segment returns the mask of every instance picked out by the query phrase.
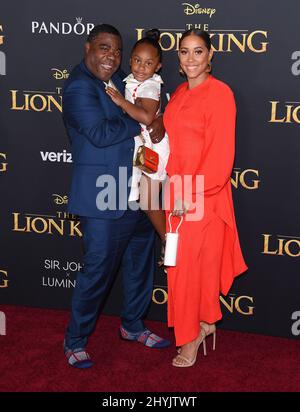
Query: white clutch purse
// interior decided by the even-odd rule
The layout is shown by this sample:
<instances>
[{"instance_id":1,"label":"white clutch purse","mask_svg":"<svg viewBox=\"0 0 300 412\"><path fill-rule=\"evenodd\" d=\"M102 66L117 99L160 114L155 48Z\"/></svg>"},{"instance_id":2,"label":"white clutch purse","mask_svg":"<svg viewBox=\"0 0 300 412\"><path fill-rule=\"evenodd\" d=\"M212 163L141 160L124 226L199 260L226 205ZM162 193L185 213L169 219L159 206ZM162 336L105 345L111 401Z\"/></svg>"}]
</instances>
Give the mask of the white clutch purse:
<instances>
[{"instance_id":1,"label":"white clutch purse","mask_svg":"<svg viewBox=\"0 0 300 412\"><path fill-rule=\"evenodd\" d=\"M172 232L172 228L171 221L172 214L170 214L169 217L169 222L170 232L166 233L166 242L164 260L164 265L167 266L176 266L177 254L179 235L178 231L183 221L182 215L175 231L176 232Z\"/></svg>"}]
</instances>

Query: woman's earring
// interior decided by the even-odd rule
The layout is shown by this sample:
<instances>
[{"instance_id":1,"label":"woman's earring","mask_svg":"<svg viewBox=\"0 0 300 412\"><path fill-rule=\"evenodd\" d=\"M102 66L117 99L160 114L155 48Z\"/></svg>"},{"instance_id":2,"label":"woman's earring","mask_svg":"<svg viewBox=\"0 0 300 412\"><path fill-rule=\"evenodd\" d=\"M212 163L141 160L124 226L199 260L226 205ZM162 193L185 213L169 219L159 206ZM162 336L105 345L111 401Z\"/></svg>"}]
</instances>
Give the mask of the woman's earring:
<instances>
[{"instance_id":1,"label":"woman's earring","mask_svg":"<svg viewBox=\"0 0 300 412\"><path fill-rule=\"evenodd\" d=\"M180 75L184 76L184 72L181 66L180 65L179 70Z\"/></svg>"},{"instance_id":2,"label":"woman's earring","mask_svg":"<svg viewBox=\"0 0 300 412\"><path fill-rule=\"evenodd\" d=\"M207 66L207 70L205 70L209 73L210 73L212 69L212 65L211 62L208 62Z\"/></svg>"}]
</instances>

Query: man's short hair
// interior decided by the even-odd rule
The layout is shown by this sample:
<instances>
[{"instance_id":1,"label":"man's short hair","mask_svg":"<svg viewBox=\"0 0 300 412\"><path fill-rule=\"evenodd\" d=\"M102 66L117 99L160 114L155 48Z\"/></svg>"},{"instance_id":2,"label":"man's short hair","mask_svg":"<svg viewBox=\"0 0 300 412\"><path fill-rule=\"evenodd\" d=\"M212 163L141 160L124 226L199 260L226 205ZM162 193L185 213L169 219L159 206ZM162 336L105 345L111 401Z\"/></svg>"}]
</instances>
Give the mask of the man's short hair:
<instances>
[{"instance_id":1,"label":"man's short hair","mask_svg":"<svg viewBox=\"0 0 300 412\"><path fill-rule=\"evenodd\" d=\"M107 33L112 34L118 36L121 40L121 35L119 31L113 26L108 24L99 24L101 25L97 25L92 29L87 38L87 42L91 42L101 33Z\"/></svg>"}]
</instances>

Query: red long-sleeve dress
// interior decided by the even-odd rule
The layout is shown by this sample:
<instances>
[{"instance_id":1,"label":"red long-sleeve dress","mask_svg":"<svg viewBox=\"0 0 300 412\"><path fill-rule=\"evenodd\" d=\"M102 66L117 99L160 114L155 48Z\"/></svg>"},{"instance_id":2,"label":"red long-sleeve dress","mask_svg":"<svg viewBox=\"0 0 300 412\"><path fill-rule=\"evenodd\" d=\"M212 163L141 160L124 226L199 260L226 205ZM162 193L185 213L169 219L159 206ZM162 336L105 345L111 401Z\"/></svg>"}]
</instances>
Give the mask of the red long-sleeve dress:
<instances>
[{"instance_id":1,"label":"red long-sleeve dress","mask_svg":"<svg viewBox=\"0 0 300 412\"><path fill-rule=\"evenodd\" d=\"M242 255L234 214L230 178L234 160L236 107L232 91L226 84L209 75L204 82L190 90L187 82L180 85L172 96L165 110L164 121L170 142L170 155L167 167L167 172L170 178L177 176L175 180L186 175L192 176L189 184L192 194L192 200L195 200L196 193L204 202L204 213L202 219L192 220L186 216L179 230L179 241L176 267L168 267L168 325L174 327L176 343L179 346L196 339L200 331L200 321L214 323L222 317L219 299L220 292L226 295L231 287L234 277L244 272L247 268ZM175 187L166 194L171 210L177 198L184 198L184 191ZM204 175L204 188L196 186L196 175ZM178 217L172 217L174 225L178 221ZM169 213L167 210L167 222Z\"/></svg>"}]
</instances>

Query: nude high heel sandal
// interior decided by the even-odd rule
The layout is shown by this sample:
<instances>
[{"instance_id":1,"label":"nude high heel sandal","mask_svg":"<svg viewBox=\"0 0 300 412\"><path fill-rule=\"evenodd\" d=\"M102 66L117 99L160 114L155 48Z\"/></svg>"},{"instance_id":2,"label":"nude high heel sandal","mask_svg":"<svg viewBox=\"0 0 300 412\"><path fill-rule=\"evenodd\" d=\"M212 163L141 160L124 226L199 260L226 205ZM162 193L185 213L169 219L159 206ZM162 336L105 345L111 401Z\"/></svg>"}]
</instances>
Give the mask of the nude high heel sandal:
<instances>
[{"instance_id":1,"label":"nude high heel sandal","mask_svg":"<svg viewBox=\"0 0 300 412\"><path fill-rule=\"evenodd\" d=\"M212 349L215 350L216 348L216 325L214 324L209 324L204 322L200 322L201 329L203 329L205 333L206 337L207 337L210 335L214 336L213 337L213 344Z\"/></svg>"},{"instance_id":2,"label":"nude high heel sandal","mask_svg":"<svg viewBox=\"0 0 300 412\"><path fill-rule=\"evenodd\" d=\"M203 330L206 338L207 337L210 335L213 335L213 343L212 348L215 352L216 346L216 325L214 324L209 324L204 322L200 322L201 330ZM204 338L203 347L204 356L207 356L206 346L206 342ZM181 348L180 346L177 350L178 354L182 353L181 352Z\"/></svg>"},{"instance_id":3,"label":"nude high heel sandal","mask_svg":"<svg viewBox=\"0 0 300 412\"><path fill-rule=\"evenodd\" d=\"M173 359L172 364L173 366L178 367L190 367L194 365L196 361L200 344L201 346L202 343L204 356L208 355L207 354L206 349L206 340L205 342L206 335L204 329L200 330L199 340L196 346L194 358L191 360L181 354L181 347L178 352L179 354Z\"/></svg>"}]
</instances>

